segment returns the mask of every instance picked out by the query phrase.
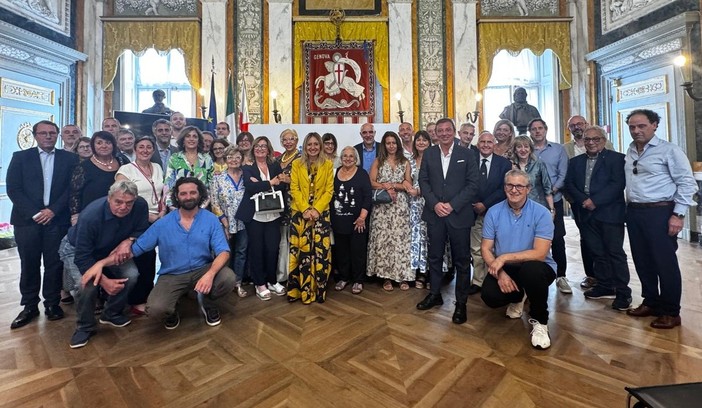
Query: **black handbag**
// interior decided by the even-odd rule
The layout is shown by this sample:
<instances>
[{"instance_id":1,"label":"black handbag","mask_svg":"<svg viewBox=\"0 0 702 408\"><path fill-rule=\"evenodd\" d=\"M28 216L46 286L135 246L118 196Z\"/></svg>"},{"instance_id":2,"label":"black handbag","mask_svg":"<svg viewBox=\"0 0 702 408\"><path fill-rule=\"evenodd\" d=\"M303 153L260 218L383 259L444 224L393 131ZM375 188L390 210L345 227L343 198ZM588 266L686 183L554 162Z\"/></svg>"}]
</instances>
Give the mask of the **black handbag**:
<instances>
[{"instance_id":1,"label":"black handbag","mask_svg":"<svg viewBox=\"0 0 702 408\"><path fill-rule=\"evenodd\" d=\"M283 211L284 207L284 200L282 191L277 191L272 189L271 191L258 193L251 197L255 204L255 210L257 214L279 213Z\"/></svg>"},{"instance_id":2,"label":"black handbag","mask_svg":"<svg viewBox=\"0 0 702 408\"><path fill-rule=\"evenodd\" d=\"M372 193L372 203L375 204L387 204L392 202L392 199L390 195L387 190L383 189L374 189Z\"/></svg>"}]
</instances>

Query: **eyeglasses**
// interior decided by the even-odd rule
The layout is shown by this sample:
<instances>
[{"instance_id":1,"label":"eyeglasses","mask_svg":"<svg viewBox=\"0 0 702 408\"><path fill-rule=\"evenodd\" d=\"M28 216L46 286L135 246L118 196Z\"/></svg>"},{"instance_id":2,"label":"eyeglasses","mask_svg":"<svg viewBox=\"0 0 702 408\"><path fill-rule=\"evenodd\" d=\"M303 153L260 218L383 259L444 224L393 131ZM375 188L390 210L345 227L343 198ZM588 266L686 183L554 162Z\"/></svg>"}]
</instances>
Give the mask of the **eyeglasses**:
<instances>
[{"instance_id":1,"label":"eyeglasses","mask_svg":"<svg viewBox=\"0 0 702 408\"><path fill-rule=\"evenodd\" d=\"M584 122L578 122L576 123L572 123L568 125L569 128L578 127L582 127L586 125L586 123Z\"/></svg>"},{"instance_id":2,"label":"eyeglasses","mask_svg":"<svg viewBox=\"0 0 702 408\"><path fill-rule=\"evenodd\" d=\"M226 158L226 160L241 160L242 158L242 156L240 155L227 155Z\"/></svg>"},{"instance_id":3,"label":"eyeglasses","mask_svg":"<svg viewBox=\"0 0 702 408\"><path fill-rule=\"evenodd\" d=\"M633 169L632 171L634 175L636 175L638 174L637 163L638 165L638 160L635 160L633 163Z\"/></svg>"},{"instance_id":4,"label":"eyeglasses","mask_svg":"<svg viewBox=\"0 0 702 408\"><path fill-rule=\"evenodd\" d=\"M587 138L583 138L584 143L595 143L599 142L602 138L601 137L593 138L589 138L585 137Z\"/></svg>"},{"instance_id":5,"label":"eyeglasses","mask_svg":"<svg viewBox=\"0 0 702 408\"><path fill-rule=\"evenodd\" d=\"M327 141L323 142L324 145L328 145L333 146L336 144L332 141Z\"/></svg>"},{"instance_id":6,"label":"eyeglasses","mask_svg":"<svg viewBox=\"0 0 702 408\"><path fill-rule=\"evenodd\" d=\"M511 191L512 189L516 189L517 192L522 192L528 187L527 185L523 185L515 184L507 183L509 184L505 184L504 186L507 191Z\"/></svg>"},{"instance_id":7,"label":"eyeglasses","mask_svg":"<svg viewBox=\"0 0 702 408\"><path fill-rule=\"evenodd\" d=\"M256 145L255 144L254 149L268 149L268 146L266 145L262 145L258 144L260 145Z\"/></svg>"}]
</instances>

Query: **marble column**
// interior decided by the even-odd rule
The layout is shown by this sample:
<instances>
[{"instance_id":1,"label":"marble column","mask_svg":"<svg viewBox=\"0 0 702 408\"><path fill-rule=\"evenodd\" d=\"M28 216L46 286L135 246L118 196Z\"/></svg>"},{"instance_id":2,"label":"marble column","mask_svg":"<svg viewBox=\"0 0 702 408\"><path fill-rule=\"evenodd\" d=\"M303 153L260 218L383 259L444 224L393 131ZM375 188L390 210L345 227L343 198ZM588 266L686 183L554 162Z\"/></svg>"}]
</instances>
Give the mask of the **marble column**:
<instances>
[{"instance_id":1,"label":"marble column","mask_svg":"<svg viewBox=\"0 0 702 408\"><path fill-rule=\"evenodd\" d=\"M80 25L83 29L83 52L90 56L83 64L82 78L76 78L81 81L84 92L82 105L75 108L81 110L81 115L84 119L84 123L80 124L84 135L89 137L92 133L100 129L104 114L103 110L104 100L102 71L103 67L103 51L102 47L103 39L103 24L99 17L105 14L104 1L84 1L84 19Z\"/></svg>"},{"instance_id":2,"label":"marble column","mask_svg":"<svg viewBox=\"0 0 702 408\"><path fill-rule=\"evenodd\" d=\"M414 90L413 71L412 38L412 0L388 0L389 53L390 111L390 118L383 118L385 123L399 123L397 94L402 95L400 100L404 113L404 120L411 123L414 121L413 108Z\"/></svg>"},{"instance_id":3,"label":"marble column","mask_svg":"<svg viewBox=\"0 0 702 408\"><path fill-rule=\"evenodd\" d=\"M226 63L227 48L226 44L227 40L226 17L228 0L200 0L202 4L201 40L202 44L201 55L201 85L205 90L205 105L209 107L212 71L214 62L214 74L215 92L217 103L217 121L223 121L226 114L227 82L228 73Z\"/></svg>"},{"instance_id":4,"label":"marble column","mask_svg":"<svg viewBox=\"0 0 702 408\"><path fill-rule=\"evenodd\" d=\"M591 123L596 123L596 118L590 117L588 101L589 82L588 67L586 56L588 49L588 25L587 4L587 0L568 0L568 11L573 20L570 25L571 48L572 84L570 102L570 107L571 115L580 115L586 118ZM563 118L564 121L569 118Z\"/></svg>"},{"instance_id":5,"label":"marble column","mask_svg":"<svg viewBox=\"0 0 702 408\"><path fill-rule=\"evenodd\" d=\"M293 77L292 18L293 0L268 0L268 46L269 56L268 69L269 91L277 94L276 106L281 116L281 123L291 123L293 112ZM269 123L275 123L273 115L273 100L270 96L267 115Z\"/></svg>"},{"instance_id":6,"label":"marble column","mask_svg":"<svg viewBox=\"0 0 702 408\"><path fill-rule=\"evenodd\" d=\"M454 116L457 125L466 121L466 113L475 111L476 105L476 95L479 91L478 86L477 34L476 0L453 0L453 35L454 73L453 84L455 99L455 109Z\"/></svg>"}]
</instances>

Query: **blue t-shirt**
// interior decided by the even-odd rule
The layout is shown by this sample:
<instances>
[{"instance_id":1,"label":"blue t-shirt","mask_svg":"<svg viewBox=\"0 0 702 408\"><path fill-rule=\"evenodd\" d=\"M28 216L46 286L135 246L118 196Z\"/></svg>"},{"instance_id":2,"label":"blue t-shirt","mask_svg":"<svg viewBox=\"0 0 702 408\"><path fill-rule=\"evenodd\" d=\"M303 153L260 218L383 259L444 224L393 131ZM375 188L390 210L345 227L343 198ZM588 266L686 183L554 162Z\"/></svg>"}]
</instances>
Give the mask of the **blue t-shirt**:
<instances>
[{"instance_id":1,"label":"blue t-shirt","mask_svg":"<svg viewBox=\"0 0 702 408\"><path fill-rule=\"evenodd\" d=\"M135 257L151 250L158 246L161 268L158 273L159 275L170 274L181 274L190 272L211 263L221 253L230 251L221 225L217 217L209 211L201 209L197 213L189 231L185 230L180 223L180 212L176 210L168 214L149 227L147 231L138 238L132 246L132 251Z\"/></svg>"},{"instance_id":2,"label":"blue t-shirt","mask_svg":"<svg viewBox=\"0 0 702 408\"><path fill-rule=\"evenodd\" d=\"M494 252L496 256L508 253L514 253L533 249L534 238L539 238L551 241L553 239L554 225L551 214L548 209L528 198L520 214L516 216L505 199L489 209L485 217L482 231L483 237L494 241ZM556 264L551 255L550 248L544 262L551 266L555 274Z\"/></svg>"}]
</instances>

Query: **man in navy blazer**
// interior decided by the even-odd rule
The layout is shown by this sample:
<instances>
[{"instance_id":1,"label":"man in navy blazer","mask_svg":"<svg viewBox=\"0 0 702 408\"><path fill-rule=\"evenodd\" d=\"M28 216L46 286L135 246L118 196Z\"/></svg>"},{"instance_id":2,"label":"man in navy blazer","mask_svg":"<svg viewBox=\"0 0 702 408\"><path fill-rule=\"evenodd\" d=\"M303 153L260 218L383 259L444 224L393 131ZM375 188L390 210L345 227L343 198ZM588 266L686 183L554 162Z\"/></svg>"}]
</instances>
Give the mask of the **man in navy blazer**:
<instances>
[{"instance_id":1,"label":"man in navy blazer","mask_svg":"<svg viewBox=\"0 0 702 408\"><path fill-rule=\"evenodd\" d=\"M360 133L362 138L362 142L354 146L359 154L359 166L363 168L366 172L370 173L371 166L377 155L380 143L375 141L375 131L372 123L364 123L361 127Z\"/></svg>"},{"instance_id":2,"label":"man in navy blazer","mask_svg":"<svg viewBox=\"0 0 702 408\"><path fill-rule=\"evenodd\" d=\"M478 167L480 174L478 185L478 192L476 196L476 200L472 205L476 218L475 224L471 230L470 246L473 263L473 277L468 291L469 295L477 294L481 290L483 282L487 274L487 268L481 254L482 228L485 214L493 205L506 199L504 188L504 175L513 168L510 161L501 156L493 154L496 139L492 133L486 130L480 133L477 146L479 150Z\"/></svg>"},{"instance_id":3,"label":"man in navy blazer","mask_svg":"<svg viewBox=\"0 0 702 408\"><path fill-rule=\"evenodd\" d=\"M431 289L430 294L416 306L420 311L444 304L441 294L442 266L444 250L447 239L450 243L453 262L456 272L455 294L456 306L452 321L457 324L463 324L467 319L466 306L470 276L470 229L474 222L474 216L472 204L475 200L478 187L478 170L476 153L454 144L455 126L451 119L444 118L437 121L436 130L439 144L428 148L425 153L419 175L420 190L425 202L422 218L427 223L428 239L428 255Z\"/></svg>"},{"instance_id":4,"label":"man in navy blazer","mask_svg":"<svg viewBox=\"0 0 702 408\"><path fill-rule=\"evenodd\" d=\"M589 126L583 132L586 154L574 157L570 160L564 188L570 197L575 216L579 217L580 232L590 251L593 258L593 272L597 281L597 285L583 293L587 299L613 299L612 308L619 310L627 310L631 303L631 290L628 286L629 274L626 255L623 249L625 214L625 201L624 197L625 179L624 166L625 158L623 154L605 149L607 138L604 130L596 126Z\"/></svg>"},{"instance_id":5,"label":"man in navy blazer","mask_svg":"<svg viewBox=\"0 0 702 408\"><path fill-rule=\"evenodd\" d=\"M33 135L39 147L13 153L7 175L7 193L13 204L11 219L21 263L20 290L23 309L11 325L12 329L21 327L29 323L39 315L39 294L41 286L47 320L57 320L65 317L59 305L63 274L63 265L58 254L59 245L70 224L70 216L68 206L69 185L73 169L79 160L76 154L55 148L59 132L58 126L53 122L46 120L33 125ZM41 265L43 255L44 272L43 281L41 275Z\"/></svg>"}]
</instances>

